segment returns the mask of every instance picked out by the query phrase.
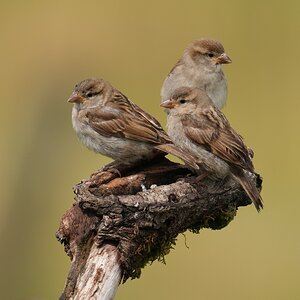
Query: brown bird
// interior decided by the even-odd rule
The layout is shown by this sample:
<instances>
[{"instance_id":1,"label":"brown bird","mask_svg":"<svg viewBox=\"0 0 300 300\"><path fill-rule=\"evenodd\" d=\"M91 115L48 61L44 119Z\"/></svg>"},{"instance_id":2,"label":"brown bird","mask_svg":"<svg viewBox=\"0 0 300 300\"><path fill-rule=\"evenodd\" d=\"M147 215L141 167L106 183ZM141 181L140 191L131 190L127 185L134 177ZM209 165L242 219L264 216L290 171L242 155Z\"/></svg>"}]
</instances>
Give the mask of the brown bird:
<instances>
[{"instance_id":1,"label":"brown bird","mask_svg":"<svg viewBox=\"0 0 300 300\"><path fill-rule=\"evenodd\" d=\"M144 111L106 81L102 79L86 79L75 86L75 88L68 101L74 104L72 112L72 120L73 126L81 142L88 148L109 157L113 158L116 161L108 166L112 168L119 164L133 165L141 161L147 161L167 153L173 154L188 163L197 166L194 162L192 157L176 147L156 119Z\"/></svg>"},{"instance_id":2,"label":"brown bird","mask_svg":"<svg viewBox=\"0 0 300 300\"><path fill-rule=\"evenodd\" d=\"M161 91L161 101L169 100L171 95L176 89L184 86L189 87L202 89L206 92L213 102L215 106L221 109L225 104L227 97L227 82L224 74L222 70L222 64L226 64L231 63L231 59L227 55L222 44L216 40L210 39L200 39L194 41L185 49L181 59L177 62L168 75L163 84Z\"/></svg>"},{"instance_id":3,"label":"brown bird","mask_svg":"<svg viewBox=\"0 0 300 300\"><path fill-rule=\"evenodd\" d=\"M241 137L230 125L224 114L215 106L205 91L188 87L183 87L176 90L171 97L171 99L163 102L161 106L169 109L168 121L167 125L168 129L168 133L175 145L191 154L198 159L198 164L206 170L210 176L218 178L224 178L229 175L238 181L253 202L258 211L263 208L262 199L259 192L250 177L250 174L254 173L254 167L249 155L248 150Z\"/></svg>"}]
</instances>

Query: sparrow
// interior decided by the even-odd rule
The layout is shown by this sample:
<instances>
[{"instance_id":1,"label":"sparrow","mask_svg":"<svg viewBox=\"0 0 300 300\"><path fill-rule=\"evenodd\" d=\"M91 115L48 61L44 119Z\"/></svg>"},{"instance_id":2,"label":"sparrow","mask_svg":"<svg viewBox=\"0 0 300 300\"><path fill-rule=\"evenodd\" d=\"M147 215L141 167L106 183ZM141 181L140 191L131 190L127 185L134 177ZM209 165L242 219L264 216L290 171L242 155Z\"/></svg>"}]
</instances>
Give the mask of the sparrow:
<instances>
[{"instance_id":1,"label":"sparrow","mask_svg":"<svg viewBox=\"0 0 300 300\"><path fill-rule=\"evenodd\" d=\"M120 164L133 165L140 161L149 160L169 153L175 155L188 164L196 165L193 158L176 147L163 129L158 121L135 104L129 100L126 96L116 89L108 82L102 79L86 79L77 84L67 102L73 103L72 116L72 121L73 127L82 143L88 148L96 152L109 157L115 160L111 167Z\"/></svg>"},{"instance_id":2,"label":"sparrow","mask_svg":"<svg viewBox=\"0 0 300 300\"><path fill-rule=\"evenodd\" d=\"M258 190L252 180L250 175L255 172L253 164L249 155L248 150L242 138L230 125L226 117L214 104L212 100L205 91L189 87L183 87L174 91L170 99L161 103L161 106L169 109L168 121L167 125L168 133L175 145L197 158L197 162L212 178L222 179L228 176L232 176L242 187L254 204L258 211L263 208L262 199Z\"/></svg>"},{"instance_id":3,"label":"sparrow","mask_svg":"<svg viewBox=\"0 0 300 300\"><path fill-rule=\"evenodd\" d=\"M227 82L224 74L222 70L222 64L227 64L232 62L228 55L225 52L223 45L218 41L211 39L200 39L194 41L188 45L179 61L174 66L164 81L161 91L161 102L170 99L171 94L178 88L185 86L202 89L206 92L213 102L215 106L220 109L224 107L227 97Z\"/></svg>"}]
</instances>

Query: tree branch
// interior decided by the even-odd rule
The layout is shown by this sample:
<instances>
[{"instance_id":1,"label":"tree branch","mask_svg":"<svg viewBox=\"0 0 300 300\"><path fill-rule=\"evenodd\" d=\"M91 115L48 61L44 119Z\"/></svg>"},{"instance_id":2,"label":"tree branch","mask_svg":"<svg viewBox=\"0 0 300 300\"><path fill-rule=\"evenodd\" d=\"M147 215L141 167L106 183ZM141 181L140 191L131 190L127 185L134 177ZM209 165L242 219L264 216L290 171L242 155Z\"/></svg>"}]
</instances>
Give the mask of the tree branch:
<instances>
[{"instance_id":1,"label":"tree branch","mask_svg":"<svg viewBox=\"0 0 300 300\"><path fill-rule=\"evenodd\" d=\"M237 183L229 179L223 182L216 182L206 178L200 181L187 169L164 158L151 165L145 166L130 170L121 169L122 177L118 177L117 173L101 172L92 175L90 179L77 184L74 189L76 203L62 218L57 236L72 260L70 272L61 299L113 299L114 294L121 279L125 282L128 278L138 278L141 274L141 269L148 263L157 259L163 261L164 257L175 243L177 235L188 230L197 233L202 228L220 229L226 226L234 217L239 206L249 205L251 202ZM261 179L257 176L257 185L261 187Z\"/></svg>"}]
</instances>

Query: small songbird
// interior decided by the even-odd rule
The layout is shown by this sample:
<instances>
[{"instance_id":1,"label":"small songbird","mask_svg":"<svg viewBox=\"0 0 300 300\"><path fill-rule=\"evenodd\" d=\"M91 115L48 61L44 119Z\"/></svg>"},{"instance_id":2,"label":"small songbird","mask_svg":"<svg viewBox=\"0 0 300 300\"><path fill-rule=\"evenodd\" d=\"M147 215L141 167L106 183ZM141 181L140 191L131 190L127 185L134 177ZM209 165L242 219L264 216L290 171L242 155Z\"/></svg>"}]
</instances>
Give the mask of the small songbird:
<instances>
[{"instance_id":1,"label":"small songbird","mask_svg":"<svg viewBox=\"0 0 300 300\"><path fill-rule=\"evenodd\" d=\"M168 121L167 126L169 135L176 146L198 158L198 164L211 176L215 178L222 179L230 175L241 185L254 204L258 211L263 208L262 199L258 190L250 177L254 172L254 167L249 155L248 150L241 137L230 125L224 114L215 106L210 98L205 91L188 87L183 87L176 90L169 100L164 101L161 106L169 109Z\"/></svg>"},{"instance_id":2,"label":"small songbird","mask_svg":"<svg viewBox=\"0 0 300 300\"><path fill-rule=\"evenodd\" d=\"M193 158L176 147L161 126L158 121L132 102L124 95L103 79L86 79L76 85L74 90L67 101L73 103L72 118L73 127L82 143L88 148L96 152L114 159L117 166L118 163L131 165L141 161L148 161L154 158L170 153L182 159L188 164L196 165Z\"/></svg>"},{"instance_id":3,"label":"small songbird","mask_svg":"<svg viewBox=\"0 0 300 300\"><path fill-rule=\"evenodd\" d=\"M227 97L227 82L224 74L222 70L222 64L226 64L231 63L231 59L226 55L223 45L218 41L211 39L200 39L192 42L184 51L183 55L170 72L164 82L161 91L161 102L170 99L170 97L176 89L184 86L202 89L206 92L213 102L215 106L220 109L224 107Z\"/></svg>"}]
</instances>

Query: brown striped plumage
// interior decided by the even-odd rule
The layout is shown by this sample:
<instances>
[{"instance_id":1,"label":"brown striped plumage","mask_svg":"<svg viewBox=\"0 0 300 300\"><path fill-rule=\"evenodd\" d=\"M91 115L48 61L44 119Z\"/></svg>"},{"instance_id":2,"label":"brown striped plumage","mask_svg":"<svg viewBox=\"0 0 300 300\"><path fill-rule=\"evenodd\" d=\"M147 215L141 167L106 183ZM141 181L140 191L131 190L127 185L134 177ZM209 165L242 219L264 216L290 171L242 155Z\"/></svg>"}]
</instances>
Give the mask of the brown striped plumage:
<instances>
[{"instance_id":1,"label":"brown striped plumage","mask_svg":"<svg viewBox=\"0 0 300 300\"><path fill-rule=\"evenodd\" d=\"M121 162L130 164L143 160L150 160L155 157L163 154L161 151L172 154L197 167L191 156L176 148L167 134L162 128L158 121L135 104L104 80L100 79L88 79L79 83L76 87L68 101L74 103L72 115L73 126L79 137L82 143L92 150L112 158Z\"/></svg>"},{"instance_id":2,"label":"brown striped plumage","mask_svg":"<svg viewBox=\"0 0 300 300\"><path fill-rule=\"evenodd\" d=\"M242 186L259 211L263 206L262 199L255 185L250 178L248 173L254 173L254 167L250 157L249 152L242 138L230 125L226 117L218 108L214 106L212 101L204 91L187 87L183 87L175 91L170 100L163 102L162 106L170 109L168 120L168 132L175 145L189 152L193 155L199 157L199 163L205 165L210 172L217 177L225 177L229 174L236 179Z\"/></svg>"},{"instance_id":3,"label":"brown striped plumage","mask_svg":"<svg viewBox=\"0 0 300 300\"><path fill-rule=\"evenodd\" d=\"M225 76L222 70L222 64L231 63L231 59L225 54L224 48L220 42L212 39L205 38L203 39L196 40L189 44L184 51L182 56L168 74L163 84L161 91L161 100L162 102L170 98L171 94L173 94L176 89L184 86L202 89L205 90L214 103L218 108L222 108L225 104L227 96L227 84Z\"/></svg>"}]
</instances>

